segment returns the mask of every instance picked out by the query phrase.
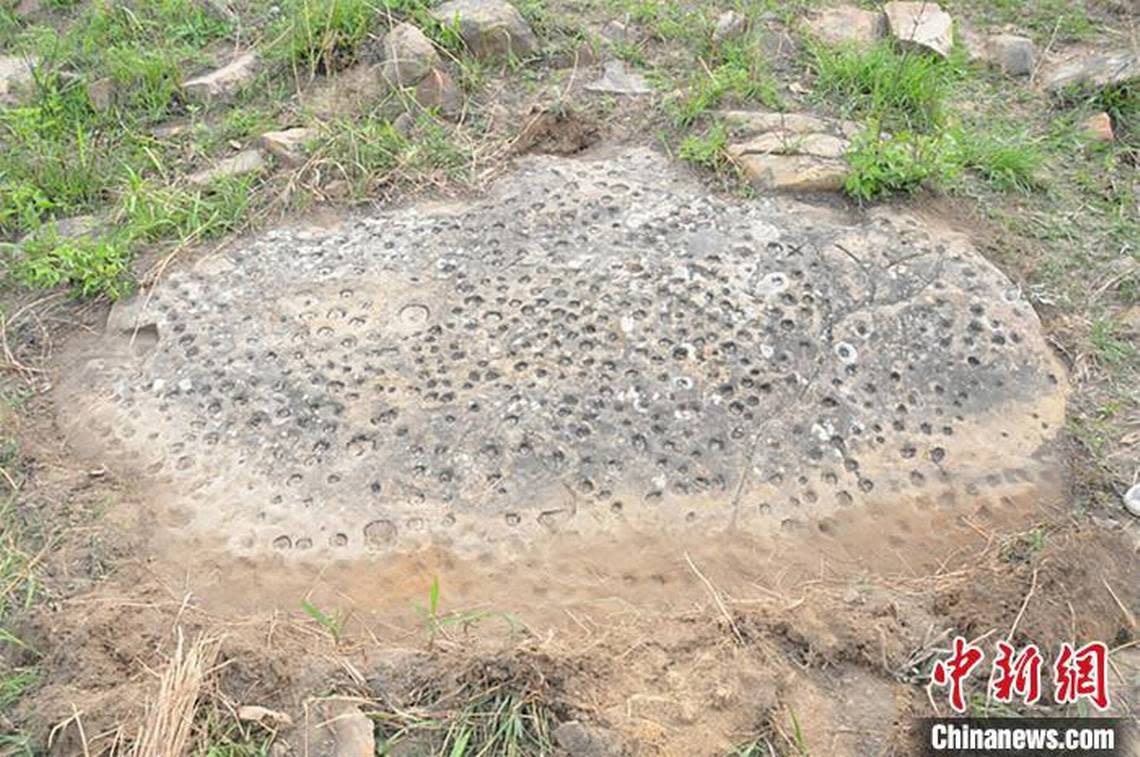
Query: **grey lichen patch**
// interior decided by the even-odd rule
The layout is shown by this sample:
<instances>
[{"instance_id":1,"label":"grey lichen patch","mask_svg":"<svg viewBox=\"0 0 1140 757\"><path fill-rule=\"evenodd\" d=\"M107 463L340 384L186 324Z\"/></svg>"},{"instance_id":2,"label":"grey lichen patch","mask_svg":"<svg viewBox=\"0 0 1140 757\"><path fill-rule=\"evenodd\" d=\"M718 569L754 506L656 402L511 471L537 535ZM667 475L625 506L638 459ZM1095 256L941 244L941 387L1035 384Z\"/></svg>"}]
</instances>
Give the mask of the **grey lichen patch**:
<instances>
[{"instance_id":1,"label":"grey lichen patch","mask_svg":"<svg viewBox=\"0 0 1140 757\"><path fill-rule=\"evenodd\" d=\"M1006 279L957 236L930 231L914 220L883 215L855 225L790 201L747 202L711 197L665 159L637 149L607 162L533 157L476 202L395 209L330 230L275 230L231 252L175 274L114 313L106 334L81 348L81 365L58 389L68 428L82 453L150 481L168 502L194 514L191 532L220 538L237 553L276 552L316 560L443 543L465 550L545 536L598 533L624 523L646 528L777 530L834 516L840 510L904 497L932 504L1035 486L1064 407L1064 388L1032 310ZM136 344L134 325L156 336Z\"/></svg>"}]
</instances>

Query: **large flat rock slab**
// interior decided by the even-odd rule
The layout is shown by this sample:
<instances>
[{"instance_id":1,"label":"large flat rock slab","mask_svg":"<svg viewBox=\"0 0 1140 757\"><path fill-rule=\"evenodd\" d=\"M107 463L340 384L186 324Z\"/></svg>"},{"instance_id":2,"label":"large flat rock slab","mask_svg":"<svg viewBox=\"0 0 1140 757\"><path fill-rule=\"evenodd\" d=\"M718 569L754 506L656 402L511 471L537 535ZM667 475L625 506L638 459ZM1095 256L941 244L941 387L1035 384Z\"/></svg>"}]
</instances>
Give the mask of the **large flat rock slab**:
<instances>
[{"instance_id":1,"label":"large flat rock slab","mask_svg":"<svg viewBox=\"0 0 1140 757\"><path fill-rule=\"evenodd\" d=\"M464 552L531 541L543 535L595 535L618 527L706 532L728 529L769 532L821 524L847 509L914 501L935 508L976 497L1029 496L1055 466L1050 443L1063 418L1065 385L1029 304L960 236L887 213L857 221L783 199L751 201L712 197L683 171L650 151L635 150L605 161L532 156L488 193L468 202L412 205L328 228L277 229L180 271L113 311L105 333L74 344L56 388L60 419L77 453L132 478L179 514L178 527L189 537L218 541L239 555L270 552L317 561L442 543Z\"/></svg>"}]
</instances>

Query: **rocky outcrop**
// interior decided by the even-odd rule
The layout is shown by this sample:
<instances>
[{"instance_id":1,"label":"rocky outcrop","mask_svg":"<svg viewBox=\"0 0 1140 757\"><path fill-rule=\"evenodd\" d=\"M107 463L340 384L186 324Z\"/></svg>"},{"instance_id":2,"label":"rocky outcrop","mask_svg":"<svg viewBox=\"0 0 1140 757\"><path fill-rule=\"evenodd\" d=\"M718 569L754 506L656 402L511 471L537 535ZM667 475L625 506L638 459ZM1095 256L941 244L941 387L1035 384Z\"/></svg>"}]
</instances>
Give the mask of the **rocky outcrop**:
<instances>
[{"instance_id":1,"label":"rocky outcrop","mask_svg":"<svg viewBox=\"0 0 1140 757\"><path fill-rule=\"evenodd\" d=\"M628 95L642 95L652 92L652 88L647 81L644 76L632 70L621 60L616 59L608 61L604 64L603 75L598 79L585 85L588 91L600 93Z\"/></svg>"},{"instance_id":2,"label":"rocky outcrop","mask_svg":"<svg viewBox=\"0 0 1140 757\"><path fill-rule=\"evenodd\" d=\"M436 20L445 24L457 23L460 35L468 49L477 57L485 59L502 59L511 56L528 56L538 49L538 42L530 26L514 6L504 0L450 0L433 9L431 13Z\"/></svg>"},{"instance_id":3,"label":"rocky outcrop","mask_svg":"<svg viewBox=\"0 0 1140 757\"><path fill-rule=\"evenodd\" d=\"M1129 50L1117 50L1102 52L1091 52L1076 55L1049 67L1043 78L1043 84L1046 90L1054 94L1061 94L1070 89L1087 90L1099 90L1140 80L1140 52Z\"/></svg>"},{"instance_id":4,"label":"rocky outcrop","mask_svg":"<svg viewBox=\"0 0 1140 757\"><path fill-rule=\"evenodd\" d=\"M439 65L439 57L431 42L419 28L409 23L401 23L394 27L385 37L383 43L384 59L380 72L385 81L393 86L413 86L421 80L435 67Z\"/></svg>"},{"instance_id":5,"label":"rocky outcrop","mask_svg":"<svg viewBox=\"0 0 1140 757\"><path fill-rule=\"evenodd\" d=\"M761 189L781 191L836 191L842 188L848 172L848 166L843 157L857 128L854 124L820 118L805 114L760 113L755 112L727 112L724 117L734 130L734 139L726 151L753 185Z\"/></svg>"},{"instance_id":6,"label":"rocky outcrop","mask_svg":"<svg viewBox=\"0 0 1140 757\"><path fill-rule=\"evenodd\" d=\"M923 0L887 2L883 9L886 16L888 31L898 44L904 47L931 53L943 58L949 57L953 44L953 26L951 17L936 3Z\"/></svg>"},{"instance_id":7,"label":"rocky outcrop","mask_svg":"<svg viewBox=\"0 0 1140 757\"><path fill-rule=\"evenodd\" d=\"M835 45L849 43L864 47L869 46L884 35L886 30L884 18L881 13L866 10L852 6L840 6L825 10L810 18L806 23L807 30L822 42Z\"/></svg>"},{"instance_id":8,"label":"rocky outcrop","mask_svg":"<svg viewBox=\"0 0 1140 757\"><path fill-rule=\"evenodd\" d=\"M250 51L236 57L224 66L205 74L195 77L183 82L182 89L187 98L199 102L206 102L231 99L245 86L252 81L256 73L259 60L255 52Z\"/></svg>"},{"instance_id":9,"label":"rocky outcrop","mask_svg":"<svg viewBox=\"0 0 1140 757\"><path fill-rule=\"evenodd\" d=\"M265 166L265 161L263 153L255 148L241 152L231 157L219 161L209 168L197 172L187 177L188 183L192 185L202 187L221 179L249 174L262 170Z\"/></svg>"},{"instance_id":10,"label":"rocky outcrop","mask_svg":"<svg viewBox=\"0 0 1140 757\"><path fill-rule=\"evenodd\" d=\"M1035 44L1028 37L1010 34L998 34L989 37L985 42L983 56L988 64L1012 76L1028 76L1032 74L1036 65L1037 55Z\"/></svg>"},{"instance_id":11,"label":"rocky outcrop","mask_svg":"<svg viewBox=\"0 0 1140 757\"><path fill-rule=\"evenodd\" d=\"M315 128L298 127L284 130L268 132L262 135L260 139L261 148L272 155L284 164L292 166L299 164L304 161L306 144L312 141L319 134Z\"/></svg>"}]
</instances>

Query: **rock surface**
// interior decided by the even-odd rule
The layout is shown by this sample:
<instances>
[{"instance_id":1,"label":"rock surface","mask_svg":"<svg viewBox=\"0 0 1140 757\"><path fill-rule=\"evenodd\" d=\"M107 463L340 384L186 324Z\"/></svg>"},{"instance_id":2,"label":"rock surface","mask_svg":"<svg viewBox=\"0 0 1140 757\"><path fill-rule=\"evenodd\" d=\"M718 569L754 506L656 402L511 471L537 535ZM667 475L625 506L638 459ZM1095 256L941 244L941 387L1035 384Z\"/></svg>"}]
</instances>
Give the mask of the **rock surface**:
<instances>
[{"instance_id":1,"label":"rock surface","mask_svg":"<svg viewBox=\"0 0 1140 757\"><path fill-rule=\"evenodd\" d=\"M772 196L749 201L715 196L686 169L648 149L629 148L600 160L529 155L478 198L401 206L327 226L278 228L171 273L142 296L116 304L115 328L77 339L74 366L54 384L60 424L78 458L116 467L186 514L182 536L224 545L236 555L280 557L314 564L446 544L460 555L482 554L548 538L595 538L621 528L693 535L732 527L768 535L843 512L914 496L934 507L942 496L1032 497L1057 485L1053 440L1064 419L1064 376L1044 339L1031 304L962 237L887 210L857 217ZM124 322L152 327L157 339L142 356L121 335Z\"/></svg>"},{"instance_id":2,"label":"rock surface","mask_svg":"<svg viewBox=\"0 0 1140 757\"><path fill-rule=\"evenodd\" d=\"M318 133L316 129L303 127L297 127L285 130L268 132L262 135L260 139L261 147L279 160L288 165L297 165L304 161L305 153L305 145L316 137Z\"/></svg>"},{"instance_id":3,"label":"rock surface","mask_svg":"<svg viewBox=\"0 0 1140 757\"><path fill-rule=\"evenodd\" d=\"M445 24L451 24L458 20L459 32L469 50L477 57L487 59L501 59L509 55L526 56L538 51L538 42L530 26L514 6L504 0L450 0L432 9L431 14L436 20Z\"/></svg>"},{"instance_id":4,"label":"rock surface","mask_svg":"<svg viewBox=\"0 0 1140 757\"><path fill-rule=\"evenodd\" d=\"M420 107L430 110L436 110L442 115L449 118L453 118L459 115L463 108L463 97L460 89L447 72L441 69L433 69L419 81L415 90L415 100Z\"/></svg>"},{"instance_id":5,"label":"rock surface","mask_svg":"<svg viewBox=\"0 0 1140 757\"><path fill-rule=\"evenodd\" d=\"M631 70L622 60L615 59L605 62L602 77L586 85L586 90L591 92L628 95L632 96L648 94L653 91L647 80L641 74Z\"/></svg>"},{"instance_id":6,"label":"rock surface","mask_svg":"<svg viewBox=\"0 0 1140 757\"><path fill-rule=\"evenodd\" d=\"M722 13L717 19L713 35L713 40L718 43L740 35L747 29L747 19L737 11L729 10Z\"/></svg>"},{"instance_id":7,"label":"rock surface","mask_svg":"<svg viewBox=\"0 0 1140 757\"><path fill-rule=\"evenodd\" d=\"M617 738L612 732L598 727L586 725L575 720L557 725L552 734L557 745L564 749L567 754L576 757L620 757L623 753Z\"/></svg>"},{"instance_id":8,"label":"rock surface","mask_svg":"<svg viewBox=\"0 0 1140 757\"><path fill-rule=\"evenodd\" d=\"M1017 35L1007 34L999 34L988 37L985 44L985 58L989 64L1012 76L1028 76L1033 73L1037 58L1036 47L1029 38Z\"/></svg>"},{"instance_id":9,"label":"rock surface","mask_svg":"<svg viewBox=\"0 0 1140 757\"><path fill-rule=\"evenodd\" d=\"M806 114L729 112L725 115L728 123L736 127L737 138L729 145L727 152L754 185L765 190L790 191L835 191L842 188L849 169L843 157L849 145L848 139L856 127L852 124L824 119Z\"/></svg>"},{"instance_id":10,"label":"rock surface","mask_svg":"<svg viewBox=\"0 0 1140 757\"><path fill-rule=\"evenodd\" d=\"M432 43L419 28L407 22L396 25L383 39L384 60L381 69L381 75L390 85L403 87L415 85L440 63L439 57Z\"/></svg>"},{"instance_id":11,"label":"rock surface","mask_svg":"<svg viewBox=\"0 0 1140 757\"><path fill-rule=\"evenodd\" d=\"M32 93L35 82L35 62L22 57L0 55L0 104L7 103L12 104L22 102Z\"/></svg>"},{"instance_id":12,"label":"rock surface","mask_svg":"<svg viewBox=\"0 0 1140 757\"><path fill-rule=\"evenodd\" d=\"M1105 143L1110 143L1114 141L1115 137L1111 118L1107 112L1101 112L1091 116L1083 122L1082 127L1083 131L1093 140Z\"/></svg>"},{"instance_id":13,"label":"rock surface","mask_svg":"<svg viewBox=\"0 0 1140 757\"><path fill-rule=\"evenodd\" d=\"M247 84L252 81L257 71L259 60L257 53L250 51L237 56L224 66L208 73L187 80L182 84L182 88L187 97L198 102L208 102L212 100L225 100L233 97Z\"/></svg>"},{"instance_id":14,"label":"rock surface","mask_svg":"<svg viewBox=\"0 0 1140 757\"><path fill-rule=\"evenodd\" d=\"M900 45L932 53L944 58L948 57L953 46L953 25L952 18L937 3L920 0L896 1L885 3L884 7L889 33Z\"/></svg>"},{"instance_id":15,"label":"rock surface","mask_svg":"<svg viewBox=\"0 0 1140 757\"><path fill-rule=\"evenodd\" d=\"M1043 78L1043 86L1052 93L1060 94L1069 89L1085 89L1100 90L1113 86L1125 84L1140 79L1140 52L1129 50L1098 52L1080 54L1049 67Z\"/></svg>"},{"instance_id":16,"label":"rock surface","mask_svg":"<svg viewBox=\"0 0 1140 757\"><path fill-rule=\"evenodd\" d=\"M886 27L885 20L882 13L866 10L852 6L839 6L824 10L807 21L807 27L811 34L827 44L838 44L851 43L866 48L885 35Z\"/></svg>"},{"instance_id":17,"label":"rock surface","mask_svg":"<svg viewBox=\"0 0 1140 757\"><path fill-rule=\"evenodd\" d=\"M263 153L255 148L241 152L231 157L219 161L210 167L194 173L187 177L188 183L195 186L204 186L221 179L243 175L259 171L266 166Z\"/></svg>"},{"instance_id":18,"label":"rock surface","mask_svg":"<svg viewBox=\"0 0 1140 757\"><path fill-rule=\"evenodd\" d=\"M1126 510L1133 516L1140 517L1140 484L1136 484L1128 489L1123 498L1123 502Z\"/></svg>"}]
</instances>

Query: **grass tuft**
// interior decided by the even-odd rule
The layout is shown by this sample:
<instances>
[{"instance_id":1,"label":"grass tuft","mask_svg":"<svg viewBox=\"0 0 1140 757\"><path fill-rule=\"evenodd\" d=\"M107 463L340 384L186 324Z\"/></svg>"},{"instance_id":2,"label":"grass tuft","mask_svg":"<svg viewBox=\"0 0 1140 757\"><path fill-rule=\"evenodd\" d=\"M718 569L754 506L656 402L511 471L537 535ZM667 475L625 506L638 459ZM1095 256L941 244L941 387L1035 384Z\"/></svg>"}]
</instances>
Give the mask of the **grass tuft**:
<instances>
[{"instance_id":1,"label":"grass tuft","mask_svg":"<svg viewBox=\"0 0 1140 757\"><path fill-rule=\"evenodd\" d=\"M865 51L848 45L833 47L813 45L810 51L817 77L816 90L819 96L838 102L847 113L879 119L884 128L930 131L942 125L945 113L945 102L959 71L953 63L924 55L898 51L885 41Z\"/></svg>"}]
</instances>

